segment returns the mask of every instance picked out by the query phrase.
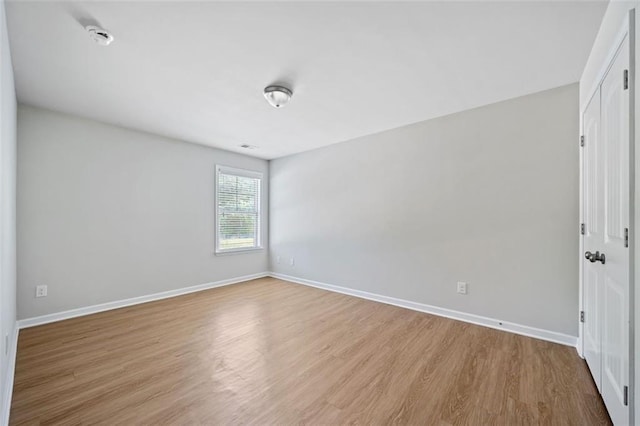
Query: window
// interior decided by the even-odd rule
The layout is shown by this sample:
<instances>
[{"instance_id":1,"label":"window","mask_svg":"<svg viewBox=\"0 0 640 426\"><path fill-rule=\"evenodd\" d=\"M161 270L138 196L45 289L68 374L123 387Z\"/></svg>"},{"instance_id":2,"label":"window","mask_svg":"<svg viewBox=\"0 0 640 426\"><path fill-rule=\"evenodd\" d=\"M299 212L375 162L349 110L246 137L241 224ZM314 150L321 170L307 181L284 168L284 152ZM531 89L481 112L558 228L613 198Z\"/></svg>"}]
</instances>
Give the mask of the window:
<instances>
[{"instance_id":1,"label":"window","mask_svg":"<svg viewBox=\"0 0 640 426\"><path fill-rule=\"evenodd\" d=\"M226 167L217 166L217 185L216 202L217 207L216 222L216 253L235 252L261 248L260 233L260 198L262 175L261 173Z\"/></svg>"}]
</instances>

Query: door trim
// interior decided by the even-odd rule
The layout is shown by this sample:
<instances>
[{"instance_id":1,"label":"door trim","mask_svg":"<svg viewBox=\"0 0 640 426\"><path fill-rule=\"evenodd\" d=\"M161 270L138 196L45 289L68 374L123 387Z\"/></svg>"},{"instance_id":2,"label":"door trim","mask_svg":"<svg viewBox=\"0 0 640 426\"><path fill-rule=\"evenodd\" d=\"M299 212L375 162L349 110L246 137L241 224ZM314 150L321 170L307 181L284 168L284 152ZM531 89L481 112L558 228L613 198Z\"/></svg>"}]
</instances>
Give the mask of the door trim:
<instances>
[{"instance_id":1,"label":"door trim","mask_svg":"<svg viewBox=\"0 0 640 426\"><path fill-rule=\"evenodd\" d=\"M635 285L636 281L635 274L635 259L636 247L634 235L636 234L635 212L636 174L636 151L635 146L636 138L635 127L636 119L636 77L636 46L637 36L636 32L635 9L631 9L628 14L628 26L630 51L629 64L629 106L630 110L629 129L630 136L629 149L629 193L629 229L628 233L629 263L629 340L629 389L627 398L628 402L630 424L635 424L638 416L635 410L636 388L635 379L636 375L635 354L635 329L636 321L635 308L636 294Z\"/></svg>"}]
</instances>

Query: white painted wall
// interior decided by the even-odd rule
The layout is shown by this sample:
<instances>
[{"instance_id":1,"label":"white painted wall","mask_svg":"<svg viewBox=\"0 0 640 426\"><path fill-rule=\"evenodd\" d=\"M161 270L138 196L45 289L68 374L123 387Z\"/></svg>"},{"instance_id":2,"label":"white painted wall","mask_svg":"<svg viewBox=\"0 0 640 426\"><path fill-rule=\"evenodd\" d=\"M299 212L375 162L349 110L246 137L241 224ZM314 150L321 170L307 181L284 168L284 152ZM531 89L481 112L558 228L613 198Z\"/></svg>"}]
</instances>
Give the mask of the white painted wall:
<instances>
[{"instance_id":1,"label":"white painted wall","mask_svg":"<svg viewBox=\"0 0 640 426\"><path fill-rule=\"evenodd\" d=\"M577 336L578 292L578 269L575 264L578 247L578 88L575 84L427 121L272 161L270 202L271 266L273 271L302 278L470 313ZM468 281L469 294L456 295L456 281ZM289 266L289 257L295 257L295 266Z\"/></svg>"},{"instance_id":2,"label":"white painted wall","mask_svg":"<svg viewBox=\"0 0 640 426\"><path fill-rule=\"evenodd\" d=\"M0 422L4 422L4 416L8 411L8 395L10 390L6 382L9 374L11 352L6 342L8 340L10 346L14 339L16 316L16 99L5 15L4 1L0 1L0 334L0 398Z\"/></svg>"},{"instance_id":3,"label":"white painted wall","mask_svg":"<svg viewBox=\"0 0 640 426\"><path fill-rule=\"evenodd\" d=\"M41 109L20 105L18 111L18 317L23 319L106 302L119 300L262 272L268 269L268 250L214 257L214 199L215 165L220 164L264 172L263 191L268 192L268 161L121 128ZM38 283L48 285L49 297L35 299L35 287ZM263 197L263 223L267 224L267 197ZM263 226L263 241L268 245L267 226Z\"/></svg>"},{"instance_id":4,"label":"white painted wall","mask_svg":"<svg viewBox=\"0 0 640 426\"><path fill-rule=\"evenodd\" d=\"M598 78L602 68L606 63L613 44L621 28L623 21L627 19L628 11L635 8L636 30L635 50L636 68L640 62L640 1L611 1L606 11L600 28L580 81L580 111L584 110L589 101L591 93L598 82ZM640 392L636 389L640 381L640 312L640 282L639 277L640 253L637 243L640 239L640 208L635 208L635 221L632 244L635 248L635 310L635 322L634 326L635 340L635 382L636 391L633 397L635 401L635 421L637 424L640 411ZM640 198L640 155L636 155L635 162L636 166L635 187L636 207ZM635 147L637 153L640 148L640 111L636 105L635 122ZM640 99L640 89L636 70L635 100Z\"/></svg>"}]
</instances>

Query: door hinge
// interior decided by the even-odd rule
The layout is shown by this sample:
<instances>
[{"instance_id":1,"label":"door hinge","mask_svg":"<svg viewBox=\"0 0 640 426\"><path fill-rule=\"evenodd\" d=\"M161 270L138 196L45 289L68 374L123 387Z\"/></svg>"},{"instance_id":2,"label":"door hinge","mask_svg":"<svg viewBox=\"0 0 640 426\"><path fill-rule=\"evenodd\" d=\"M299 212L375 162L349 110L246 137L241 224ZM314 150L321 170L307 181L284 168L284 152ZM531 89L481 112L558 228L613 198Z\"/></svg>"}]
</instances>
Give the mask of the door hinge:
<instances>
[{"instance_id":1,"label":"door hinge","mask_svg":"<svg viewBox=\"0 0 640 426\"><path fill-rule=\"evenodd\" d=\"M580 146L583 147L584 147L585 141L584 135L580 137Z\"/></svg>"},{"instance_id":2,"label":"door hinge","mask_svg":"<svg viewBox=\"0 0 640 426\"><path fill-rule=\"evenodd\" d=\"M624 233L624 246L628 248L629 246L629 229L627 228L625 228Z\"/></svg>"},{"instance_id":3,"label":"door hinge","mask_svg":"<svg viewBox=\"0 0 640 426\"><path fill-rule=\"evenodd\" d=\"M628 89L629 85L629 74L628 70L624 70L623 77L623 89L626 90Z\"/></svg>"},{"instance_id":4,"label":"door hinge","mask_svg":"<svg viewBox=\"0 0 640 426\"><path fill-rule=\"evenodd\" d=\"M580 231L581 235L585 235L585 225L583 222L580 227Z\"/></svg>"},{"instance_id":5,"label":"door hinge","mask_svg":"<svg viewBox=\"0 0 640 426\"><path fill-rule=\"evenodd\" d=\"M628 406L628 386L624 386L623 391L623 402L625 406Z\"/></svg>"},{"instance_id":6,"label":"door hinge","mask_svg":"<svg viewBox=\"0 0 640 426\"><path fill-rule=\"evenodd\" d=\"M585 315L584 311L580 311L580 322L583 323L585 322Z\"/></svg>"}]
</instances>

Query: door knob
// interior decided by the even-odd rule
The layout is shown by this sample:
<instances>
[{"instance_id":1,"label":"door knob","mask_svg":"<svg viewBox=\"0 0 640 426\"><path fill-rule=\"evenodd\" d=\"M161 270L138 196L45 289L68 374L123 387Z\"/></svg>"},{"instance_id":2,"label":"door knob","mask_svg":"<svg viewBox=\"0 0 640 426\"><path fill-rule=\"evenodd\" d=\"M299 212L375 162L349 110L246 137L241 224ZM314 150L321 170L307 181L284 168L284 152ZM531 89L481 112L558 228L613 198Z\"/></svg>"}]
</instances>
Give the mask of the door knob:
<instances>
[{"instance_id":1,"label":"door knob","mask_svg":"<svg viewBox=\"0 0 640 426\"><path fill-rule=\"evenodd\" d=\"M603 253L599 253L601 252L597 251L594 253L590 253L592 252L589 251L585 252L585 258L591 262L592 263L599 261L603 264L605 264L605 259L606 261L605 254Z\"/></svg>"}]
</instances>

